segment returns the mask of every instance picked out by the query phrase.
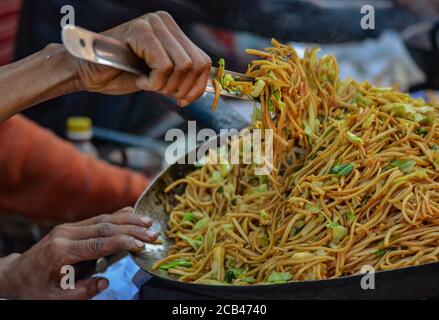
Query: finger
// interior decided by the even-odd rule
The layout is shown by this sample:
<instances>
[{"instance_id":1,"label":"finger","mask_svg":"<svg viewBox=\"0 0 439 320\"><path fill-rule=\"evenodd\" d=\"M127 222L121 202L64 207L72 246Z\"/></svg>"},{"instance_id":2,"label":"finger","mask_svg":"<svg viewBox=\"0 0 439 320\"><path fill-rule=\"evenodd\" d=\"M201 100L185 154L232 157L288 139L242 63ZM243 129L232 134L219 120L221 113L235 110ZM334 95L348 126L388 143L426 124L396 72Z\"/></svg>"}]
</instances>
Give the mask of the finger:
<instances>
[{"instance_id":1,"label":"finger","mask_svg":"<svg viewBox=\"0 0 439 320\"><path fill-rule=\"evenodd\" d=\"M185 96L185 97L179 100L178 103L180 106L184 107L196 100L205 92L206 88L206 84L208 79L209 73L209 71L203 73L199 79L199 81L195 82L194 86L192 88Z\"/></svg>"},{"instance_id":2,"label":"finger","mask_svg":"<svg viewBox=\"0 0 439 320\"><path fill-rule=\"evenodd\" d=\"M102 223L125 224L136 225L146 227L150 227L153 222L151 218L145 216L143 217L132 213L132 208L127 208L116 212L113 214L106 214L98 216L76 223L69 225L74 226L83 226L97 224Z\"/></svg>"},{"instance_id":3,"label":"finger","mask_svg":"<svg viewBox=\"0 0 439 320\"><path fill-rule=\"evenodd\" d=\"M57 299L68 300L88 300L92 298L101 292L108 288L109 284L107 279L103 278L90 278L92 279L82 280L75 284L75 289L71 290L70 289L66 290L62 290Z\"/></svg>"},{"instance_id":4,"label":"finger","mask_svg":"<svg viewBox=\"0 0 439 320\"><path fill-rule=\"evenodd\" d=\"M172 72L166 84L159 92L165 95L171 96L176 92L185 78L192 68L192 60L185 50L177 40L167 28L160 18L160 17L155 14L148 14L147 18L151 25L156 36L162 44L173 63L174 67Z\"/></svg>"},{"instance_id":5,"label":"finger","mask_svg":"<svg viewBox=\"0 0 439 320\"><path fill-rule=\"evenodd\" d=\"M136 81L136 85L142 90L149 91L159 91L166 85L169 76L172 72L173 68L173 63L166 51L154 33L151 26L147 21L139 19L135 23L133 30L127 40L127 42L131 48L139 57L143 58L151 70L150 74L146 77L141 77Z\"/></svg>"},{"instance_id":6,"label":"finger","mask_svg":"<svg viewBox=\"0 0 439 320\"><path fill-rule=\"evenodd\" d=\"M210 74L211 63L210 59L206 59L200 51L196 57L192 57L193 61L193 67L190 73L185 78L183 82L177 91L174 95L180 102L184 98L188 104L199 98L205 91L207 84L208 78L209 72ZM194 87L198 90L193 91ZM191 95L188 94L191 93Z\"/></svg>"},{"instance_id":7,"label":"finger","mask_svg":"<svg viewBox=\"0 0 439 320\"><path fill-rule=\"evenodd\" d=\"M104 238L97 238L71 241L71 242L68 248L68 252L70 259L69 263L72 264L82 261L96 259L107 256L126 251L135 252L141 251L144 246L143 242L131 236L122 234Z\"/></svg>"},{"instance_id":8,"label":"finger","mask_svg":"<svg viewBox=\"0 0 439 320\"><path fill-rule=\"evenodd\" d=\"M155 14L157 14L170 32L181 45L190 57L193 63L191 72L186 76L184 81L174 95L178 99L183 99L199 81L200 83L198 87L204 89L201 91L193 92L193 96L185 99L190 103L204 93L207 82L207 77L204 76L204 73L209 73L212 63L210 57L206 54L189 39L180 28L170 14L164 11L160 11Z\"/></svg>"},{"instance_id":9,"label":"finger","mask_svg":"<svg viewBox=\"0 0 439 320\"><path fill-rule=\"evenodd\" d=\"M108 222L96 224L86 226L74 227L70 227L70 231L72 235L71 239L78 240L104 237L110 237L123 234L131 236L142 241L149 242L153 242L158 238L158 234L150 230L146 227L135 225L123 225L115 224Z\"/></svg>"}]
</instances>

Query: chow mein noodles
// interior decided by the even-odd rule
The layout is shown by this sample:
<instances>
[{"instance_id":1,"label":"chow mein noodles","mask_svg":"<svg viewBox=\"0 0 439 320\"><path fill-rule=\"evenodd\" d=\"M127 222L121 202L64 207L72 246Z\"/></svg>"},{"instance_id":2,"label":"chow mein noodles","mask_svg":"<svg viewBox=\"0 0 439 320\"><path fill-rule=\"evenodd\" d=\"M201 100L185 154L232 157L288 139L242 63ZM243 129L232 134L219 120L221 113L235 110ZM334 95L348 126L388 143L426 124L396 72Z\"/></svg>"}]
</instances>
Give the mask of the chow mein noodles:
<instances>
[{"instance_id":1,"label":"chow mein noodles","mask_svg":"<svg viewBox=\"0 0 439 320\"><path fill-rule=\"evenodd\" d=\"M377 271L436 262L439 258L439 107L397 91L396 87L377 88L367 82L359 83L351 79L339 80L337 61L330 55L318 56L318 49L307 50L301 58L293 48L272 40L273 47L260 51L247 49L247 53L258 57L249 67L247 74L255 78L255 83L244 83L223 73L225 61L221 61L216 86L220 89L234 90L260 99L260 107L254 110L252 128L273 129L273 172L266 176L255 176L254 164L204 164L182 179L173 182L164 192L172 194L177 186L184 186L183 194L175 194L166 206L170 215L167 236L176 242L170 248L168 257L156 263L154 268L178 277L179 281L224 285L248 285L324 279L359 273L364 265L372 266Z\"/></svg>"}]
</instances>

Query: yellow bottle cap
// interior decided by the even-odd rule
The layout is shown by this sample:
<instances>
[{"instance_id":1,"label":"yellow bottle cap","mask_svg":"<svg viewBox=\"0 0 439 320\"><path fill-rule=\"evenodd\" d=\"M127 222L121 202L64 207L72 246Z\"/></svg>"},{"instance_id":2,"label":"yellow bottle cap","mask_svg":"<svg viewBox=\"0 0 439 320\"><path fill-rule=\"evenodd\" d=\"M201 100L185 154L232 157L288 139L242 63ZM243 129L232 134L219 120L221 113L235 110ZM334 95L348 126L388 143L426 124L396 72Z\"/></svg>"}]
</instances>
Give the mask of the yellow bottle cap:
<instances>
[{"instance_id":1,"label":"yellow bottle cap","mask_svg":"<svg viewBox=\"0 0 439 320\"><path fill-rule=\"evenodd\" d=\"M90 118L86 117L68 117L66 124L68 133L69 132L75 133L79 133L88 132L92 130L92 121Z\"/></svg>"}]
</instances>

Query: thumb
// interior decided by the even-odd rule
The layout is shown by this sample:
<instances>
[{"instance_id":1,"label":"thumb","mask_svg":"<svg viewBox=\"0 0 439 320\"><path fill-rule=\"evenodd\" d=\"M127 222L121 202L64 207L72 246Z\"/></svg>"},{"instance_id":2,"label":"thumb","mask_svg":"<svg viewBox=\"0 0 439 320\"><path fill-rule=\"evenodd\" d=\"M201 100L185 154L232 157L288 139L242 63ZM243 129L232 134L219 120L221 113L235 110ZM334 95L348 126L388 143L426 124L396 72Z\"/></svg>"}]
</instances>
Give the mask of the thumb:
<instances>
[{"instance_id":1,"label":"thumb","mask_svg":"<svg viewBox=\"0 0 439 320\"><path fill-rule=\"evenodd\" d=\"M90 278L92 279L82 280L75 284L75 289L66 291L61 294L60 299L67 300L88 300L92 298L101 292L108 288L109 283L107 279L103 278Z\"/></svg>"}]
</instances>

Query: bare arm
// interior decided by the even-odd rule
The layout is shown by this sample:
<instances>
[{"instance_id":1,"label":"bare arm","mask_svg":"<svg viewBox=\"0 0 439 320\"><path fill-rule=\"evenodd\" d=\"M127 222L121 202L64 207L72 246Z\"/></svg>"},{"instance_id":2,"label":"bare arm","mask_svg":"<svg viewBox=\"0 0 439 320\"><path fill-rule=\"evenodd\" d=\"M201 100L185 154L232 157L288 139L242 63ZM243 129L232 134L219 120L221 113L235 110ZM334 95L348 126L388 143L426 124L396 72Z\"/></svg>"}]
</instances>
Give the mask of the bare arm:
<instances>
[{"instance_id":1,"label":"bare arm","mask_svg":"<svg viewBox=\"0 0 439 320\"><path fill-rule=\"evenodd\" d=\"M147 13L141 17L104 32L108 36L125 41L131 48L152 70L149 76L139 76L122 71L81 61L69 55L61 44L50 44L42 51L10 65L0 68L0 122L36 104L59 96L78 91L91 91L114 95L126 94L142 90L157 92L176 99L179 105L185 106L197 99L204 93L211 64L210 58L200 49L187 38L171 16L165 12Z\"/></svg>"},{"instance_id":2,"label":"bare arm","mask_svg":"<svg viewBox=\"0 0 439 320\"><path fill-rule=\"evenodd\" d=\"M39 52L22 60L0 68L0 122L4 121L13 115L18 113L38 103L66 94L78 91L80 87L77 78L75 67L75 63L72 57L68 55L62 45L56 44L51 44Z\"/></svg>"}]
</instances>

